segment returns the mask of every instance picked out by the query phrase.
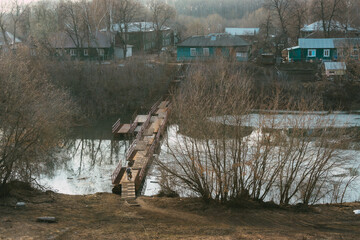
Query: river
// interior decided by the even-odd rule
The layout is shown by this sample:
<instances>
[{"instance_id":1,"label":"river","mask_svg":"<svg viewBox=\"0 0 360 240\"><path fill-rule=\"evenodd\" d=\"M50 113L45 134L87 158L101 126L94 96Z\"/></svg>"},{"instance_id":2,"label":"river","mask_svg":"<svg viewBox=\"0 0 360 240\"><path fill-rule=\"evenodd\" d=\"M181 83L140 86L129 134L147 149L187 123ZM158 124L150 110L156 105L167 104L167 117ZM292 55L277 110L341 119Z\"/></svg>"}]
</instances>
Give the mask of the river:
<instances>
[{"instance_id":1,"label":"river","mask_svg":"<svg viewBox=\"0 0 360 240\"><path fill-rule=\"evenodd\" d=\"M55 166L55 169L49 173L41 176L37 181L48 189L61 193L74 195L91 194L98 192L111 192L112 188L111 179L111 175L120 160L126 166L125 153L131 141L125 139L121 140L113 140L111 132L111 125L117 118L109 118L98 123L90 127L81 127L74 129L74 133L72 137L68 139L61 151L58 154L58 162ZM143 195L155 195L160 189L158 182L160 181L160 171L156 166L152 166L146 179L143 191ZM356 114L349 114L341 113L339 123L344 123L344 119L350 119L351 126L360 126L360 115ZM353 188L346 198L347 201L355 201L360 200L360 195L357 188ZM346 155L348 151L352 151L356 157L354 165L360 164L360 151L356 150L343 150ZM158 157L162 158L166 155L162 152L167 150L164 145ZM122 118L127 123L131 117L127 116ZM360 187L360 178L353 184ZM253 119L258 119L258 116L252 115ZM177 134L175 131L168 134ZM349 123L343 125L349 127Z\"/></svg>"}]
</instances>

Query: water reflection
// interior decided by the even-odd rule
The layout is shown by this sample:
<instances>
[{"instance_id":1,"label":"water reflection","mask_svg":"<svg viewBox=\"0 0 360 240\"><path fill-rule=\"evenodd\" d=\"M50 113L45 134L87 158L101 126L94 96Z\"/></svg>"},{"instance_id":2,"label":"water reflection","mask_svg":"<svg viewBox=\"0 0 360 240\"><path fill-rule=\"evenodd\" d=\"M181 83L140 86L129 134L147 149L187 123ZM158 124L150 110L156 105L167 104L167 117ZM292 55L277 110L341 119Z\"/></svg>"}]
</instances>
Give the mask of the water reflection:
<instances>
[{"instance_id":1,"label":"water reflection","mask_svg":"<svg viewBox=\"0 0 360 240\"><path fill-rule=\"evenodd\" d=\"M128 140L117 140L98 138L100 139L91 139L79 138L77 139L68 139L64 144L60 151L56 155L57 164L53 167L54 169L48 173L40 176L39 183L50 189L61 193L72 194L90 194L98 192L111 192L111 175L120 160L125 166L125 152L129 145L130 141Z\"/></svg>"}]
</instances>

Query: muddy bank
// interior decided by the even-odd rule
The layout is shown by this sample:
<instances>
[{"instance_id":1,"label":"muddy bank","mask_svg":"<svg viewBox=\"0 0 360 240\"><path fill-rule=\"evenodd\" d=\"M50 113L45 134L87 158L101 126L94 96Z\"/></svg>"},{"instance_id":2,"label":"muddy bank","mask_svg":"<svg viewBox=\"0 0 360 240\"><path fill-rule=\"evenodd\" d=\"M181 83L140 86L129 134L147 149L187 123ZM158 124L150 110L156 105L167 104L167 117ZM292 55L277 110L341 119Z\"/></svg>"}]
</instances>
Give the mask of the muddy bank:
<instances>
[{"instance_id":1,"label":"muddy bank","mask_svg":"<svg viewBox=\"0 0 360 240\"><path fill-rule=\"evenodd\" d=\"M305 209L298 207L282 208L254 206L238 208L232 207L221 207L214 205L206 205L200 199L192 198L171 198L141 197L136 200L139 206L135 207L129 205L117 195L106 193L73 196L47 192L34 191L26 190L12 190L10 197L0 199L0 239L358 239L359 233L360 216L353 213L353 209L360 209L360 203L349 203L342 205L319 205ZM36 217L51 216L56 217L57 223L46 223L36 222ZM20 208L14 208L17 201L24 201L27 206Z\"/></svg>"}]
</instances>

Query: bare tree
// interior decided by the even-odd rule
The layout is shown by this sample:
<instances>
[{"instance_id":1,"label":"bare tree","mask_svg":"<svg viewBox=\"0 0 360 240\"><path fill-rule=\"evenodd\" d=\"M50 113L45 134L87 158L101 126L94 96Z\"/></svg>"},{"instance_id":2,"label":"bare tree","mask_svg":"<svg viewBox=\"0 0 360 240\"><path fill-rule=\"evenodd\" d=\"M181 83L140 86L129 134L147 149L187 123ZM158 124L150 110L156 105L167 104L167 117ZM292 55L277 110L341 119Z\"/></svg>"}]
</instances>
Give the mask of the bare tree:
<instances>
[{"instance_id":1,"label":"bare tree","mask_svg":"<svg viewBox=\"0 0 360 240\"><path fill-rule=\"evenodd\" d=\"M57 147L70 123L72 114L72 107L68 95L64 92L57 89L48 82L39 63L31 60L28 54L28 49L18 48L15 54L4 56L0 60L1 75L0 80L2 87L0 91L0 181L2 185L14 179L30 182L34 181L34 177L41 173L47 162L54 161L51 157L53 150Z\"/></svg>"},{"instance_id":2,"label":"bare tree","mask_svg":"<svg viewBox=\"0 0 360 240\"><path fill-rule=\"evenodd\" d=\"M159 0L151 0L150 3L150 9L152 16L153 26L155 30L156 34L156 47L159 51L164 43L162 43L163 39L163 31L168 23L170 22L170 20L174 19L176 15L176 12L174 8Z\"/></svg>"},{"instance_id":3,"label":"bare tree","mask_svg":"<svg viewBox=\"0 0 360 240\"><path fill-rule=\"evenodd\" d=\"M313 12L315 19L319 19L321 21L323 33L325 38L329 38L332 30L336 30L336 24L335 19L339 17L338 13L339 14L341 10L341 8L344 2L344 0L317 0L319 1L314 1L312 6Z\"/></svg>"},{"instance_id":4,"label":"bare tree","mask_svg":"<svg viewBox=\"0 0 360 240\"><path fill-rule=\"evenodd\" d=\"M286 36L287 36L288 32L288 28L289 20L291 12L290 12L292 0L268 0L265 2L265 6L276 13L281 29L281 33Z\"/></svg>"},{"instance_id":5,"label":"bare tree","mask_svg":"<svg viewBox=\"0 0 360 240\"><path fill-rule=\"evenodd\" d=\"M4 42L7 48L9 47L9 43L7 35L7 31L8 25L6 21L7 14L6 7L7 9L7 5L3 2L1 2L0 5L0 29L4 39Z\"/></svg>"},{"instance_id":6,"label":"bare tree","mask_svg":"<svg viewBox=\"0 0 360 240\"><path fill-rule=\"evenodd\" d=\"M340 155L339 147L350 139L342 130L334 129L334 116L309 114L309 111L321 109L321 102L302 98L298 100L291 96L284 95L280 88L273 97L264 100L261 106L261 111L257 114L251 113L257 98L252 95L251 76L245 70L228 63L223 62L219 64L193 64L187 75L187 80L173 98L172 125L170 129L164 156L160 157L159 165L173 177L178 178L179 186L183 185L190 191L197 194L207 201L214 200L220 203L245 199L261 201L272 199L280 204L289 204L299 202L311 204L326 196L330 187L329 182L336 174L336 169L346 163L348 159ZM288 114L275 114L278 109L289 110Z\"/></svg>"},{"instance_id":7,"label":"bare tree","mask_svg":"<svg viewBox=\"0 0 360 240\"><path fill-rule=\"evenodd\" d=\"M79 52L79 49L82 48L84 39L85 39L85 31L87 30L84 22L83 15L83 9L81 5L81 2L74 2L70 0L68 0L64 2L60 2L59 8L60 14L63 18L64 24L64 30L71 39Z\"/></svg>"},{"instance_id":8,"label":"bare tree","mask_svg":"<svg viewBox=\"0 0 360 240\"><path fill-rule=\"evenodd\" d=\"M119 33L123 48L124 58L126 58L128 41L129 41L128 36L129 28L131 23L133 23L136 18L141 11L142 5L138 2L134 0L124 0L116 1L112 0L110 6L111 18L116 24L117 22L118 29L118 33Z\"/></svg>"},{"instance_id":9,"label":"bare tree","mask_svg":"<svg viewBox=\"0 0 360 240\"><path fill-rule=\"evenodd\" d=\"M13 29L13 44L16 44L16 39L18 26L19 24L23 19L24 15L28 12L29 8L27 7L29 7L24 1L18 0L12 0L11 4L10 17L12 21Z\"/></svg>"},{"instance_id":10,"label":"bare tree","mask_svg":"<svg viewBox=\"0 0 360 240\"><path fill-rule=\"evenodd\" d=\"M308 17L308 1L306 0L295 0L292 5L292 9L291 10L292 14L291 15L293 19L293 25L295 32L296 40L301 37L301 29L304 25L305 24Z\"/></svg>"}]
</instances>

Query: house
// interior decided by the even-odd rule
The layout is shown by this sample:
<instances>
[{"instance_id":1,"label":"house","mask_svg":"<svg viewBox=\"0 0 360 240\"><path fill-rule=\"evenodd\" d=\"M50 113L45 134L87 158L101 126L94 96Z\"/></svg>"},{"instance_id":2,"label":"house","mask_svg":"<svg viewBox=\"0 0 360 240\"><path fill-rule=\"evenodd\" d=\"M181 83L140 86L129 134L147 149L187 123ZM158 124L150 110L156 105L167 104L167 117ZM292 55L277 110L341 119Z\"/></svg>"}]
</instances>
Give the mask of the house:
<instances>
[{"instance_id":1,"label":"house","mask_svg":"<svg viewBox=\"0 0 360 240\"><path fill-rule=\"evenodd\" d=\"M207 59L214 58L223 57L231 59L235 59L238 61L247 61L249 57L250 48L250 44L246 41L241 38L241 37L228 34L210 34L206 36L194 36L187 39L181 43L177 45L177 61L200 59Z\"/></svg>"},{"instance_id":2,"label":"house","mask_svg":"<svg viewBox=\"0 0 360 240\"><path fill-rule=\"evenodd\" d=\"M328 77L338 76L342 76L346 74L346 66L345 62L325 62L324 64L323 62L323 67L324 75Z\"/></svg>"},{"instance_id":3,"label":"house","mask_svg":"<svg viewBox=\"0 0 360 240\"><path fill-rule=\"evenodd\" d=\"M225 33L226 33L237 36L254 36L258 34L260 30L260 28L225 28Z\"/></svg>"},{"instance_id":4,"label":"house","mask_svg":"<svg viewBox=\"0 0 360 240\"><path fill-rule=\"evenodd\" d=\"M113 33L107 32L101 32L99 31L94 34L94 37L83 37L78 40L73 36L71 36L65 32L60 32L54 35L50 40L50 44L54 51L54 55L60 57L68 55L73 59L88 60L111 60L115 58L120 59L124 57L123 49L115 42L115 37ZM132 56L132 46L128 44L126 57Z\"/></svg>"},{"instance_id":5,"label":"house","mask_svg":"<svg viewBox=\"0 0 360 240\"><path fill-rule=\"evenodd\" d=\"M349 25L345 25L337 21L331 21L329 26L329 22L325 22L326 30L329 28L331 33L332 38L333 37L345 37L345 35L351 36L355 37L359 35L359 31ZM304 26L304 27L300 29L300 33L301 37L306 38L322 38L324 30L323 21L321 20Z\"/></svg>"},{"instance_id":6,"label":"house","mask_svg":"<svg viewBox=\"0 0 360 240\"><path fill-rule=\"evenodd\" d=\"M283 50L282 53L283 57L289 62L308 61L335 61L346 58L359 59L360 38L334 38L320 39L300 38L298 41L298 46L291 47Z\"/></svg>"},{"instance_id":7,"label":"house","mask_svg":"<svg viewBox=\"0 0 360 240\"><path fill-rule=\"evenodd\" d=\"M141 51L148 51L152 50L156 48L156 30L153 22L133 22L128 25L128 32L126 36L121 36L121 28L119 24L113 24L111 27L111 32L115 33L117 43L118 42L122 42L122 37L127 39L127 44L132 44L134 52ZM169 46L169 45L173 44L174 34L172 30L166 26L161 27L161 42L163 47ZM124 28L124 26L121 27Z\"/></svg>"},{"instance_id":8,"label":"house","mask_svg":"<svg viewBox=\"0 0 360 240\"><path fill-rule=\"evenodd\" d=\"M18 38L16 36L14 41L14 35L11 33L6 31L4 37L4 35L0 30L0 48L2 52L6 52L9 51L9 48L13 48L17 45L21 43L23 42Z\"/></svg>"}]
</instances>

